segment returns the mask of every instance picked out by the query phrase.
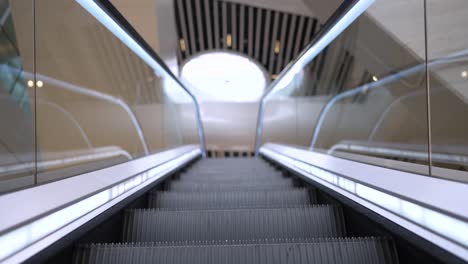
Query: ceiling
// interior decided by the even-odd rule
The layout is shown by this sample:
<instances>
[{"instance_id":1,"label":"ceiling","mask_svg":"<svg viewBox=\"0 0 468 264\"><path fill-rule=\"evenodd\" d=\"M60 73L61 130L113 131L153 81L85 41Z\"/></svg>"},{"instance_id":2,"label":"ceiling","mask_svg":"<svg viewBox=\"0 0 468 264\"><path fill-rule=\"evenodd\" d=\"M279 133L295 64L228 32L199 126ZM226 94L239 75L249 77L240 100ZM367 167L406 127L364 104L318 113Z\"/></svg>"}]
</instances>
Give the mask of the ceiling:
<instances>
[{"instance_id":1,"label":"ceiling","mask_svg":"<svg viewBox=\"0 0 468 264\"><path fill-rule=\"evenodd\" d=\"M179 41L177 51L180 65L184 63L187 59L200 53L218 50L228 50L240 53L254 59L262 65L273 79L282 71L286 65L296 57L299 53L311 40L320 27L318 20L312 17L276 10L271 8L265 8L243 3L217 0L206 0L202 1L192 0L175 0L177 36Z\"/></svg>"}]
</instances>

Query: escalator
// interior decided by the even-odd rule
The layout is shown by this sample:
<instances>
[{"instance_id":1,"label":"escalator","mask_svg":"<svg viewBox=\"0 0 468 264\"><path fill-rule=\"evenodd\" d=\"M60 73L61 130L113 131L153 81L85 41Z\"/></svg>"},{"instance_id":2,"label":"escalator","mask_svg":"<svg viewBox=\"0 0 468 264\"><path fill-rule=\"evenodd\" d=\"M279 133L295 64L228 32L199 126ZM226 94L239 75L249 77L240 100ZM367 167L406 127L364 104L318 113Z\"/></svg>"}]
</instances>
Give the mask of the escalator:
<instances>
[{"instance_id":1,"label":"escalator","mask_svg":"<svg viewBox=\"0 0 468 264\"><path fill-rule=\"evenodd\" d=\"M352 237L347 234L346 214L340 205L322 203L318 197L316 189L306 185L290 174L259 158L217 158L198 161L163 184L163 187L156 187L145 196L147 207L132 209L127 209L123 214L119 232L122 240L109 243L101 243L95 240L91 243L80 243L73 247L73 262L77 263L398 263L397 251L393 239L389 237Z\"/></svg>"},{"instance_id":2,"label":"escalator","mask_svg":"<svg viewBox=\"0 0 468 264\"><path fill-rule=\"evenodd\" d=\"M205 148L220 149L211 140L235 142L226 132L227 119L203 117L217 126L219 137L206 137L198 100L109 0L41 1L9 1L18 25L29 24L32 34L16 34L19 43L33 43L33 56L28 57L28 44L18 50L7 49L2 57L3 105L4 128L0 131L3 155L0 164L0 220L0 263L377 263L466 263L468 257L468 206L466 181L460 184L458 174L467 179L466 159L457 148L439 148L432 143L431 118L446 111L431 111L428 84L407 89L409 81L399 70L415 62L395 54L400 63L384 71L369 72L371 63L361 61L362 51L377 45L373 31L357 20L373 0L345 0L286 69L274 77L259 104L254 148L248 143L249 158L239 145L229 147L233 153L224 150L224 158L210 158L219 154ZM261 32L269 30L258 7L238 10L247 16L237 18L231 4L215 0L213 4L226 20L252 22L238 27L228 27L224 21L217 43L248 36L249 43L257 43ZM264 43L263 54L271 53L269 64L284 52L291 53L291 45L274 38ZM292 25L304 23L272 9L274 27L295 35ZM442 126L442 130L456 132L449 142L466 142L458 127ZM401 109L388 124L380 125L394 105ZM186 38L179 39L180 51L193 51ZM402 100L414 95L424 99L413 106ZM424 68L422 80L428 81L428 68L419 62L414 69ZM366 152L348 143L370 144ZM16 41L0 40L4 47L16 46ZM214 113L227 106L224 101L218 108L204 113ZM332 41L338 41L338 51L330 49ZM230 112L245 108L245 104L237 104ZM235 131L237 135L248 136L251 132ZM328 64L330 76L321 69ZM34 67L28 67L28 59L34 61ZM354 80L363 71L362 81ZM32 23L25 23L27 17L32 17ZM242 117L237 124L247 124ZM466 79L466 70L459 75ZM385 59L383 64L394 65ZM337 64L329 62L336 57Z\"/></svg>"}]
</instances>

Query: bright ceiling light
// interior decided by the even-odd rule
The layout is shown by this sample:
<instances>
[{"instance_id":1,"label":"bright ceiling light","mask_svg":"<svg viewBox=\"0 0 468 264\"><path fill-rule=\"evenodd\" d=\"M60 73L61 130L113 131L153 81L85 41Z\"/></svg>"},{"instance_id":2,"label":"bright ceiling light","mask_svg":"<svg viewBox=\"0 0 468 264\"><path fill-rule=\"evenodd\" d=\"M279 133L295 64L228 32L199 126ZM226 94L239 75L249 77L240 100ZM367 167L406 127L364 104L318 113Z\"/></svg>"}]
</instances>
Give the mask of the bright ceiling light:
<instances>
[{"instance_id":1,"label":"bright ceiling light","mask_svg":"<svg viewBox=\"0 0 468 264\"><path fill-rule=\"evenodd\" d=\"M462 79L463 78L467 78L468 76L468 72L466 71L462 71L461 74Z\"/></svg>"},{"instance_id":2,"label":"bright ceiling light","mask_svg":"<svg viewBox=\"0 0 468 264\"><path fill-rule=\"evenodd\" d=\"M259 100L262 95L267 84L267 80L265 72L262 68L253 61L239 54L228 52L211 52L195 57L187 62L182 69L181 78L196 90L193 92L197 95L203 94L201 100L205 99L242 102Z\"/></svg>"}]
</instances>

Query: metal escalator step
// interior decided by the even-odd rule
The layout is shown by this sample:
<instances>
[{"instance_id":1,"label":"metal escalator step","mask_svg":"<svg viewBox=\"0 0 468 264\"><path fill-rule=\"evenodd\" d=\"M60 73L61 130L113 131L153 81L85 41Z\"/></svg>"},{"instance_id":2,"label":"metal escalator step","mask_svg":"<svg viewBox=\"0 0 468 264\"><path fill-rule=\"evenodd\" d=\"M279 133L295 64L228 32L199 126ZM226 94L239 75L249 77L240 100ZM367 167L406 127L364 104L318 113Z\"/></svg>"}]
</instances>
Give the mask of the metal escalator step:
<instances>
[{"instance_id":1,"label":"metal escalator step","mask_svg":"<svg viewBox=\"0 0 468 264\"><path fill-rule=\"evenodd\" d=\"M112 244L94 244L79 246L75 251L74 264L95 263L134 263L138 264L155 263L182 264L186 263L201 264L214 264L223 263L228 264L241 263L245 264L300 263L322 263L377 264L384 264L399 263L393 241L385 238L332 238L330 239L315 239L297 242L271 241L264 243L249 243L235 244L214 242L210 245L196 245L196 242L184 244L158 243L134 243Z\"/></svg>"},{"instance_id":2,"label":"metal escalator step","mask_svg":"<svg viewBox=\"0 0 468 264\"><path fill-rule=\"evenodd\" d=\"M217 175L215 176L192 177L190 176L182 176L177 180L182 182L207 183L237 183L241 182L256 183L280 182L284 182L291 181L292 178L288 178L280 176L269 175L261 176L255 176L253 175L249 177L247 176L233 176Z\"/></svg>"},{"instance_id":3,"label":"metal escalator step","mask_svg":"<svg viewBox=\"0 0 468 264\"><path fill-rule=\"evenodd\" d=\"M190 171L182 173L180 177L201 178L217 178L221 177L226 178L241 178L264 177L284 177L282 172L278 171L264 171L266 170L258 171L245 171L241 172L237 171L220 172L216 171L217 172L209 171Z\"/></svg>"},{"instance_id":4,"label":"metal escalator step","mask_svg":"<svg viewBox=\"0 0 468 264\"><path fill-rule=\"evenodd\" d=\"M230 167L249 168L273 168L275 167L267 163L261 162L220 162L210 163L209 161L203 160L199 162L192 165L191 168L203 168L201 169L208 168L212 168L216 169L224 167Z\"/></svg>"},{"instance_id":5,"label":"metal escalator step","mask_svg":"<svg viewBox=\"0 0 468 264\"><path fill-rule=\"evenodd\" d=\"M289 180L284 182L267 182L254 184L247 182L225 183L195 183L189 182L175 181L170 183L170 190L175 191L212 191L241 191L264 190L284 190L288 188L294 188L293 181Z\"/></svg>"},{"instance_id":6,"label":"metal escalator step","mask_svg":"<svg viewBox=\"0 0 468 264\"><path fill-rule=\"evenodd\" d=\"M216 175L218 176L206 177L197 177L183 176L177 181L187 183L187 182L192 183L224 183L228 184L228 183L232 184L241 183L248 184L246 183L252 184L250 183L259 184L265 184L265 182L276 183L290 183L291 179L278 176L266 175L268 176L253 176L249 177L241 176L231 176L231 177L223 175Z\"/></svg>"},{"instance_id":7,"label":"metal escalator step","mask_svg":"<svg viewBox=\"0 0 468 264\"><path fill-rule=\"evenodd\" d=\"M226 167L250 168L273 168L275 167L267 163L261 162L219 162L211 163L208 161L203 160L191 166L191 168L198 168L205 169L205 168L209 169L211 168L216 169Z\"/></svg>"},{"instance_id":8,"label":"metal escalator step","mask_svg":"<svg viewBox=\"0 0 468 264\"><path fill-rule=\"evenodd\" d=\"M256 208L293 207L306 206L310 204L317 204L316 191L307 189L294 189L292 190L287 190L271 192L267 191L251 191L229 192L161 192L151 192L148 199L149 208L167 208L193 210L222 209Z\"/></svg>"},{"instance_id":9,"label":"metal escalator step","mask_svg":"<svg viewBox=\"0 0 468 264\"><path fill-rule=\"evenodd\" d=\"M220 171L194 171L190 170L182 173L182 176L199 177L221 177L219 176L226 177L251 177L260 176L258 177L264 176L268 177L275 176L282 176L282 172L280 171L268 170L242 170Z\"/></svg>"},{"instance_id":10,"label":"metal escalator step","mask_svg":"<svg viewBox=\"0 0 468 264\"><path fill-rule=\"evenodd\" d=\"M256 159L252 159L250 160L228 160L224 161L220 160L201 160L193 165L193 167L216 167L214 168L225 166L230 166L241 165L247 167L266 167L270 166L271 167L272 165L264 161Z\"/></svg>"},{"instance_id":11,"label":"metal escalator step","mask_svg":"<svg viewBox=\"0 0 468 264\"><path fill-rule=\"evenodd\" d=\"M189 210L182 211L172 210L140 209L127 211L124 218L123 241L134 242L204 240L234 240L288 238L301 237L307 238L312 237L340 237L345 235L345 226L341 208L336 206L323 205L300 208L250 209L218 210L205 210L201 211Z\"/></svg>"},{"instance_id":12,"label":"metal escalator step","mask_svg":"<svg viewBox=\"0 0 468 264\"><path fill-rule=\"evenodd\" d=\"M197 170L218 170L225 171L226 168L239 169L237 170L259 169L270 169L274 170L275 167L270 165L270 164L262 162L258 163L259 162L235 162L231 161L227 162L218 162L212 163L208 161L204 160L203 160L191 166L190 169Z\"/></svg>"},{"instance_id":13,"label":"metal escalator step","mask_svg":"<svg viewBox=\"0 0 468 264\"><path fill-rule=\"evenodd\" d=\"M266 172L280 172L276 168L267 164L253 164L255 165L247 164L237 163L207 164L202 161L198 165L196 164L188 168L184 172L191 173L224 173L232 171L238 172L242 173L242 172L246 173L253 172L259 173Z\"/></svg>"},{"instance_id":14,"label":"metal escalator step","mask_svg":"<svg viewBox=\"0 0 468 264\"><path fill-rule=\"evenodd\" d=\"M178 179L178 182L180 182L198 184L255 184L260 185L258 184L273 183L284 184L288 185L291 181L291 179L284 178L266 177L262 178L242 179L226 178L218 177L220 178L209 179L199 178L201 179L191 178L182 178Z\"/></svg>"},{"instance_id":15,"label":"metal escalator step","mask_svg":"<svg viewBox=\"0 0 468 264\"><path fill-rule=\"evenodd\" d=\"M266 161L260 158L253 158L250 157L246 158L218 158L206 159L202 160L198 163L196 163L200 165L209 164L226 164L224 163L231 164L240 164L238 163L247 164L268 164Z\"/></svg>"},{"instance_id":16,"label":"metal escalator step","mask_svg":"<svg viewBox=\"0 0 468 264\"><path fill-rule=\"evenodd\" d=\"M226 167L250 168L274 168L274 166L264 162L237 162L233 161L225 162L211 162L207 160L201 160L201 161L192 165L191 168L200 168L204 169L205 168L209 169L212 168L216 169Z\"/></svg>"}]
</instances>

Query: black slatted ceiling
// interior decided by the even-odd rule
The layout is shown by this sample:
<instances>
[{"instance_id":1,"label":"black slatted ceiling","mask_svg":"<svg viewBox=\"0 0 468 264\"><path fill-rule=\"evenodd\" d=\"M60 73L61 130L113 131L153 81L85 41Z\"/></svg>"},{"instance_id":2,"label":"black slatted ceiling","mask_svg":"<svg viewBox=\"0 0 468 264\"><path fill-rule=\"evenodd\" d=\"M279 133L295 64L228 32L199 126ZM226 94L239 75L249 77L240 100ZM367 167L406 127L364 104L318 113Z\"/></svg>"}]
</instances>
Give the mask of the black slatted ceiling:
<instances>
[{"instance_id":1,"label":"black slatted ceiling","mask_svg":"<svg viewBox=\"0 0 468 264\"><path fill-rule=\"evenodd\" d=\"M239 52L254 59L265 67L271 76L275 76L292 60L296 57L299 53L311 40L318 27L317 19L289 13L219 0L176 0L175 5L177 32L179 39L178 53L180 65L188 58L205 51L226 49ZM275 47L280 49L275 52Z\"/></svg>"}]
</instances>

